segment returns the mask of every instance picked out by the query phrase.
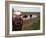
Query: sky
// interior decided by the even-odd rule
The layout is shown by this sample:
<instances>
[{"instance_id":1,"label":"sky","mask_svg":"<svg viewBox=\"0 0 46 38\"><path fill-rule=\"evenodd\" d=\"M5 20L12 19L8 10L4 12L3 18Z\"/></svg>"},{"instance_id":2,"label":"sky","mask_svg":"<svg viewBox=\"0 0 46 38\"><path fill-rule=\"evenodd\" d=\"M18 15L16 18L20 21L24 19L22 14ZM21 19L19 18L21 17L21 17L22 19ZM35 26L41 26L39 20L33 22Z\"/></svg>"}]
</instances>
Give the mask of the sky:
<instances>
[{"instance_id":1,"label":"sky","mask_svg":"<svg viewBox=\"0 0 46 38\"><path fill-rule=\"evenodd\" d=\"M40 7L25 7L13 6L12 9L13 7L14 11L19 11L17 10L24 12L40 12Z\"/></svg>"}]
</instances>

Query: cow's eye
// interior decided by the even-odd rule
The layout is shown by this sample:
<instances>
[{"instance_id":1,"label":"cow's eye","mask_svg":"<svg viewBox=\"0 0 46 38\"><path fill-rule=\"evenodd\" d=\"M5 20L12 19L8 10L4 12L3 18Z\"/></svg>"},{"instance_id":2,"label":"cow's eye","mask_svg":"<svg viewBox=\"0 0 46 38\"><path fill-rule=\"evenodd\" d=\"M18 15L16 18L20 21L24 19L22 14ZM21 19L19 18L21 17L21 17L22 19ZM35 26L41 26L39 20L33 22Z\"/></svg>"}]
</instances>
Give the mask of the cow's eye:
<instances>
[{"instance_id":1,"label":"cow's eye","mask_svg":"<svg viewBox=\"0 0 46 38\"><path fill-rule=\"evenodd\" d=\"M25 15L24 14L23 18L27 18L29 16Z\"/></svg>"}]
</instances>

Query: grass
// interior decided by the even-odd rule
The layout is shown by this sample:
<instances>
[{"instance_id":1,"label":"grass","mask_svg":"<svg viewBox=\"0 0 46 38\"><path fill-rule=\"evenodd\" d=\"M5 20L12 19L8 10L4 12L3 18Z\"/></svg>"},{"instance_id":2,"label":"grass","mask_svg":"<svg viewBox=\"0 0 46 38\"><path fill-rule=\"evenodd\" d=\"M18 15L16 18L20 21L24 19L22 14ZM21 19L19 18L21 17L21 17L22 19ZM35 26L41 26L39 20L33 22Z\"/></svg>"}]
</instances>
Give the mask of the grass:
<instances>
[{"instance_id":1,"label":"grass","mask_svg":"<svg viewBox=\"0 0 46 38\"><path fill-rule=\"evenodd\" d=\"M26 22L24 22L23 28L24 26L23 30L40 30L40 18L38 18L36 19L31 20L33 21L29 20Z\"/></svg>"},{"instance_id":2,"label":"grass","mask_svg":"<svg viewBox=\"0 0 46 38\"><path fill-rule=\"evenodd\" d=\"M40 19L32 23L32 30L40 30Z\"/></svg>"}]
</instances>

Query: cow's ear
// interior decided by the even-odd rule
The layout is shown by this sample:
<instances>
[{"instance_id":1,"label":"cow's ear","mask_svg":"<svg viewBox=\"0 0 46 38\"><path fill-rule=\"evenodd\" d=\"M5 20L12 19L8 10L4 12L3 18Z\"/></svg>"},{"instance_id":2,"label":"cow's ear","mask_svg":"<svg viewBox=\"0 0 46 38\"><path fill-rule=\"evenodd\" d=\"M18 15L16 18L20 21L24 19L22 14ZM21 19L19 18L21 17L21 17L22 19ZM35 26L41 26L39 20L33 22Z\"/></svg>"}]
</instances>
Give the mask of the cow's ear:
<instances>
[{"instance_id":1,"label":"cow's ear","mask_svg":"<svg viewBox=\"0 0 46 38\"><path fill-rule=\"evenodd\" d=\"M23 18L27 18L29 16L25 15L24 14Z\"/></svg>"},{"instance_id":2,"label":"cow's ear","mask_svg":"<svg viewBox=\"0 0 46 38\"><path fill-rule=\"evenodd\" d=\"M32 17L31 13L30 16L31 17Z\"/></svg>"}]
</instances>

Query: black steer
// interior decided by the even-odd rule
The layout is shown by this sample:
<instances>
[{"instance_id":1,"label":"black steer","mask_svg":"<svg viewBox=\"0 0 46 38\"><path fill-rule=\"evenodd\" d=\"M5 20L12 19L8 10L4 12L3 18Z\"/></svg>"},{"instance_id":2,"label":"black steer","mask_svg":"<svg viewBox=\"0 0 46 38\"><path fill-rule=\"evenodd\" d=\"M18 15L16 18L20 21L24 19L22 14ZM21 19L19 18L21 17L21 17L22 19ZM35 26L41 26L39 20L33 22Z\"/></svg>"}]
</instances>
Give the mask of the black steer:
<instances>
[{"instance_id":1,"label":"black steer","mask_svg":"<svg viewBox=\"0 0 46 38\"><path fill-rule=\"evenodd\" d=\"M18 31L22 30L23 20L18 16L19 17L12 18L12 26L13 24L12 30L14 31Z\"/></svg>"}]
</instances>

